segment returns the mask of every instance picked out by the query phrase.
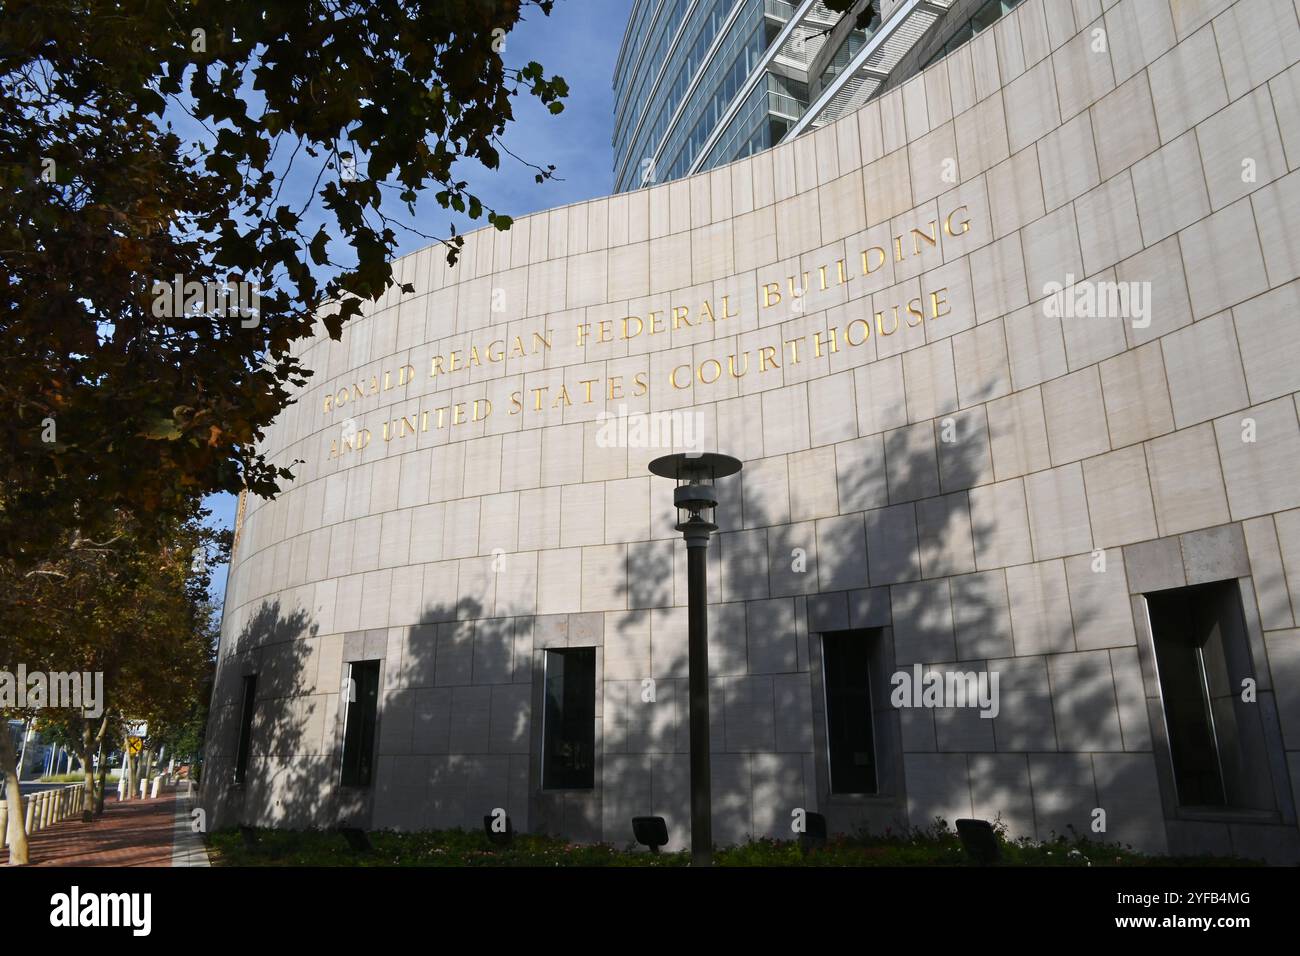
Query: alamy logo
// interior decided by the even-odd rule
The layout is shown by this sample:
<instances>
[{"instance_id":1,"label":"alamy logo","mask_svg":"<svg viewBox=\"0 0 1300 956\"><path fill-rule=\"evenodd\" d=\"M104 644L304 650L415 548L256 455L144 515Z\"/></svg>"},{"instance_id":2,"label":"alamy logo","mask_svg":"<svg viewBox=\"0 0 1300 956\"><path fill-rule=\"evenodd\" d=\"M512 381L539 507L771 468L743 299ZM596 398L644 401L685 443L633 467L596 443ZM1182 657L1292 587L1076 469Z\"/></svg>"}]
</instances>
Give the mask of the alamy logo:
<instances>
[{"instance_id":1,"label":"alamy logo","mask_svg":"<svg viewBox=\"0 0 1300 956\"><path fill-rule=\"evenodd\" d=\"M159 318L180 318L186 315L196 315L238 317L242 328L256 327L260 320L260 290L256 284L244 281L207 282L185 281L182 275L176 274L171 283L156 280L152 286L153 296L152 315Z\"/></svg>"},{"instance_id":2,"label":"alamy logo","mask_svg":"<svg viewBox=\"0 0 1300 956\"><path fill-rule=\"evenodd\" d=\"M997 672L972 672L931 670L927 672L921 663L913 664L911 672L897 671L890 679L894 687L890 699L894 708L979 708L981 718L997 718L1000 708L998 697L999 676Z\"/></svg>"},{"instance_id":3,"label":"alamy logo","mask_svg":"<svg viewBox=\"0 0 1300 956\"><path fill-rule=\"evenodd\" d=\"M28 672L25 664L20 664L16 673L0 669L0 709L14 708L18 709L33 708L78 709L87 717L94 719L102 716L104 699L103 686L104 672Z\"/></svg>"},{"instance_id":4,"label":"alamy logo","mask_svg":"<svg viewBox=\"0 0 1300 956\"><path fill-rule=\"evenodd\" d=\"M85 927L131 927L134 936L148 936L151 931L151 893L82 893L75 884L68 893L56 893L51 898L50 924L54 927L68 928Z\"/></svg>"},{"instance_id":5,"label":"alamy logo","mask_svg":"<svg viewBox=\"0 0 1300 956\"><path fill-rule=\"evenodd\" d=\"M629 414L625 405L619 405L617 413L599 412L596 417L598 424L596 439L599 448L673 448L695 450L703 432L700 413L691 409L635 414Z\"/></svg>"},{"instance_id":6,"label":"alamy logo","mask_svg":"<svg viewBox=\"0 0 1300 956\"><path fill-rule=\"evenodd\" d=\"M1063 318L1130 318L1133 328L1144 329L1151 325L1151 283L1146 281L1114 282L1085 280L1076 283L1074 274L1067 272L1065 285L1052 280L1043 285L1043 310L1046 317Z\"/></svg>"}]
</instances>

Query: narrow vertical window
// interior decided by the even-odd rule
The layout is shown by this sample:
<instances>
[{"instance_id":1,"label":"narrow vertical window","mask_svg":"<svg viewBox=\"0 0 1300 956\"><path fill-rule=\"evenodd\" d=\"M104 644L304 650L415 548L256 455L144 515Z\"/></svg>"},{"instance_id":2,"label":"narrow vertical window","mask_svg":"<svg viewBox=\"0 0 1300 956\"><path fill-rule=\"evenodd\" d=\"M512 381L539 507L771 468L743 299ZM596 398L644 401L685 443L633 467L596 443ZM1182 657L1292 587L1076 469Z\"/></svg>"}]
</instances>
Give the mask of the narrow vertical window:
<instances>
[{"instance_id":1,"label":"narrow vertical window","mask_svg":"<svg viewBox=\"0 0 1300 956\"><path fill-rule=\"evenodd\" d=\"M242 685L241 712L234 775L234 783L241 784L245 781L251 746L251 735L256 697L257 675L248 675L243 678Z\"/></svg>"},{"instance_id":2,"label":"narrow vertical window","mask_svg":"<svg viewBox=\"0 0 1300 956\"><path fill-rule=\"evenodd\" d=\"M1225 581L1146 594L1171 762L1180 807L1275 810L1267 758L1268 748L1257 705L1242 700L1243 681L1254 674L1236 581Z\"/></svg>"},{"instance_id":3,"label":"narrow vertical window","mask_svg":"<svg viewBox=\"0 0 1300 956\"><path fill-rule=\"evenodd\" d=\"M542 785L544 789L589 789L594 786L596 662L595 648L570 648L547 651L545 657L543 731Z\"/></svg>"},{"instance_id":4,"label":"narrow vertical window","mask_svg":"<svg viewBox=\"0 0 1300 956\"><path fill-rule=\"evenodd\" d=\"M876 762L870 689L869 636L863 632L825 633L822 638L823 677L826 701L828 751L831 793L843 794L872 794L877 792Z\"/></svg>"},{"instance_id":5,"label":"narrow vertical window","mask_svg":"<svg viewBox=\"0 0 1300 956\"><path fill-rule=\"evenodd\" d=\"M373 771L379 676L379 660L352 662L349 666L348 698L345 702L345 724L341 783L345 786L365 787L370 785Z\"/></svg>"}]
</instances>

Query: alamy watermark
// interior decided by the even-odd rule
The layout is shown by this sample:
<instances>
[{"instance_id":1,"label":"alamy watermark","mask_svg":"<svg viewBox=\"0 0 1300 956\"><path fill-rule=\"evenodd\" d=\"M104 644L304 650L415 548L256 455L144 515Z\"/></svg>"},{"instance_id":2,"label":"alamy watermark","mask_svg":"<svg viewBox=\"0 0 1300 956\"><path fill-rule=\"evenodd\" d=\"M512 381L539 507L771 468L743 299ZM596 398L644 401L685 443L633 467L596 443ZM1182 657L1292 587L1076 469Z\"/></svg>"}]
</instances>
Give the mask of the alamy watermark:
<instances>
[{"instance_id":1,"label":"alamy watermark","mask_svg":"<svg viewBox=\"0 0 1300 956\"><path fill-rule=\"evenodd\" d=\"M257 326L260 320L260 290L256 284L245 281L202 282L185 280L182 275L176 274L171 282L155 281L151 290L154 297L151 314L158 318L179 318L186 315L222 315L233 318L239 318L241 327L250 328Z\"/></svg>"},{"instance_id":2,"label":"alamy watermark","mask_svg":"<svg viewBox=\"0 0 1300 956\"><path fill-rule=\"evenodd\" d=\"M597 446L601 448L677 448L687 450L697 450L703 431L701 413L691 409L629 414L626 406L620 405L616 413L602 411L597 414L598 427L596 437Z\"/></svg>"},{"instance_id":3,"label":"alamy watermark","mask_svg":"<svg viewBox=\"0 0 1300 956\"><path fill-rule=\"evenodd\" d=\"M1145 329L1151 325L1151 283L1147 281L1129 281L1125 282L1084 280L1076 282L1073 273L1067 273L1065 284L1051 280L1043 285L1043 311L1046 316L1058 318L1122 318L1130 320L1135 329Z\"/></svg>"},{"instance_id":4,"label":"alamy watermark","mask_svg":"<svg viewBox=\"0 0 1300 956\"><path fill-rule=\"evenodd\" d=\"M19 664L16 672L0 669L0 709L52 708L81 710L86 717L94 719L102 716L104 704L103 672L58 672L28 671L25 665Z\"/></svg>"},{"instance_id":5,"label":"alamy watermark","mask_svg":"<svg viewBox=\"0 0 1300 956\"><path fill-rule=\"evenodd\" d=\"M135 937L149 936L151 932L152 895L147 892L105 892L81 891L79 886L73 885L67 893L55 893L50 899L51 911L49 919L51 926L57 928L100 927L129 927Z\"/></svg>"},{"instance_id":6,"label":"alamy watermark","mask_svg":"<svg viewBox=\"0 0 1300 956\"><path fill-rule=\"evenodd\" d=\"M894 708L979 708L981 718L995 719L1000 711L999 696L999 674L995 672L967 672L952 670L943 671L935 669L926 671L922 664L916 662L910 671L898 671L891 676L891 684L894 688L889 697Z\"/></svg>"}]
</instances>

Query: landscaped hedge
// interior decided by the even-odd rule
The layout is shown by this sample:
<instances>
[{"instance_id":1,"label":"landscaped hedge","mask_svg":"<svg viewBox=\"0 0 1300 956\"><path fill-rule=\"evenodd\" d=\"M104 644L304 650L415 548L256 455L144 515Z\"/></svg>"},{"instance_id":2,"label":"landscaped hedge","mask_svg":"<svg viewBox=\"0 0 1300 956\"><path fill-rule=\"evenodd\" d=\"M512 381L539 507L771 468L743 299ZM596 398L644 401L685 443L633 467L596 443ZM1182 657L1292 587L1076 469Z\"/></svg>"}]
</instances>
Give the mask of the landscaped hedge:
<instances>
[{"instance_id":1,"label":"landscaped hedge","mask_svg":"<svg viewBox=\"0 0 1300 956\"><path fill-rule=\"evenodd\" d=\"M686 866L690 860L689 852L651 854L640 848L574 843L542 835L518 834L508 846L493 845L482 832L458 830L412 832L379 831L368 834L373 850L355 852L340 833L316 830L308 831L233 829L208 834L208 846L215 866ZM803 849L798 842L761 839L716 850L714 861L717 866L972 866L956 834L940 819L928 829L833 837L823 846ZM999 834L1003 866L1049 866L1250 865L1249 861L1226 858L1179 858L1148 856L1116 843L1098 843L1072 835L1052 842L1012 841Z\"/></svg>"}]
</instances>

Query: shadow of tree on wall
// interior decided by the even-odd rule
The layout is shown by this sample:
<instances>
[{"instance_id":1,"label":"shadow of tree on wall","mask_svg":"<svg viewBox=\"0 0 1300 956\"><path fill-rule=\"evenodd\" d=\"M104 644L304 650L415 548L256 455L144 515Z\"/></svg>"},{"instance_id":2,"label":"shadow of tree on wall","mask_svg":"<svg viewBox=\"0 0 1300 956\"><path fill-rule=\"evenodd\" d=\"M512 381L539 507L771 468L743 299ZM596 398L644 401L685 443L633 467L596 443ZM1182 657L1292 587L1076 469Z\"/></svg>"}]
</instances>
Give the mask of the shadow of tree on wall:
<instances>
[{"instance_id":1,"label":"shadow of tree on wall","mask_svg":"<svg viewBox=\"0 0 1300 956\"><path fill-rule=\"evenodd\" d=\"M1004 529L998 526L984 397L963 411L803 452L749 461L740 475L720 482L719 530L709 547L710 694L715 840L724 844L756 836L791 837L792 812L800 808L826 813L834 830L927 824L936 816L1001 816L1016 832L1044 836L1086 823L1102 782L1086 751L1115 749L1105 708L1079 698L1112 686L1105 648L1051 672L1044 653L1076 649L1070 609L1043 609L1039 631L1013 634L1003 564L1025 565L1028 554L1002 560ZM204 806L219 808L222 823L295 827L347 824L410 830L481 827L484 815L507 812L515 827L622 844L630 842L632 815L666 816L674 848L689 842L686 549L676 534L629 545L624 611L543 615L503 606L486 584L454 603L426 603L415 625L322 635L308 613L264 600L221 661L203 790ZM880 792L872 798L831 796L818 756L827 746L820 668L820 634L853 630L872 645L872 692ZM547 648L597 646L597 788L560 794L539 791L541 688L535 673ZM339 785L347 665L358 660L382 660L374 771L369 788ZM893 708L890 677L915 665L928 669L999 673L999 716L986 720L974 709ZM238 737L240 676L259 675L247 785L231 786ZM653 482L652 521L667 521L669 486ZM1033 803L1027 753L1044 754L1032 783ZM1075 609L1073 627L1088 625L1088 613ZM1067 728L1056 724L1062 706L1072 715Z\"/></svg>"},{"instance_id":2,"label":"shadow of tree on wall","mask_svg":"<svg viewBox=\"0 0 1300 956\"><path fill-rule=\"evenodd\" d=\"M373 820L385 827L406 830L462 828L480 830L485 816L507 815L515 829L526 829L529 815L530 717L532 702L532 618L514 616L484 617L485 602L464 597L453 605L427 604L416 626L390 629L381 710Z\"/></svg>"},{"instance_id":3,"label":"shadow of tree on wall","mask_svg":"<svg viewBox=\"0 0 1300 956\"><path fill-rule=\"evenodd\" d=\"M1005 820L1015 834L1045 837L1085 823L1097 799L1088 754L1058 753L1049 779L1032 783L1050 796L1034 811L1027 753L1088 749L1106 736L1087 717L1105 709L1078 705L1069 697L1111 686L1108 660L1076 660L1077 687L1055 686L1057 704L1070 709L1069 740L1057 731L1046 660L1030 648L1076 649L1069 609L1051 632L1013 637L1004 565L1030 561L998 559L1000 535L988 500L994 478L983 393L963 410L851 441L747 463L740 475L719 482L718 534L711 539L708 556L711 764L714 839L721 844L757 837L793 838L792 819L799 808L824 812L833 831L899 829L972 815ZM625 688L606 709L603 790L607 840L631 833L631 816L649 813L667 818L673 848L689 844L689 798L685 543L674 540L629 550L626 625L605 636L606 658L633 657L646 642L655 695L648 700L638 675L605 683ZM871 689L879 787L875 796L831 795L824 755L827 746L820 657L821 633L851 631L871 644ZM997 673L999 715L982 718L977 708L893 707L891 677L920 665L923 672ZM1084 627L1090 613L1076 612L1073 626Z\"/></svg>"},{"instance_id":4,"label":"shadow of tree on wall","mask_svg":"<svg viewBox=\"0 0 1300 956\"><path fill-rule=\"evenodd\" d=\"M200 801L216 824L294 828L348 826L417 829L482 826L482 817L499 806L526 816L528 707L508 707L508 697L499 695L497 738L523 753L523 777L510 773L513 754L491 754L492 685L474 685L513 667L514 619L481 620L482 605L474 600L425 607L418 625L318 636L318 627L301 608L283 614L279 600L263 601L220 662ZM341 784L342 751L348 702L350 663L382 660L377 720L370 780L364 787ZM242 786L234 781L241 717L242 677L258 677L246 781ZM530 683L516 685L527 693Z\"/></svg>"},{"instance_id":5,"label":"shadow of tree on wall","mask_svg":"<svg viewBox=\"0 0 1300 956\"><path fill-rule=\"evenodd\" d=\"M262 601L230 646L222 648L214 687L199 800L214 826L234 825L300 827L316 824L321 798L327 793L330 765L325 732L328 716L337 704L339 680L321 680L319 628L301 608L283 612L279 600ZM246 773L242 784L235 779L241 726L244 676L256 676L255 694Z\"/></svg>"}]
</instances>

